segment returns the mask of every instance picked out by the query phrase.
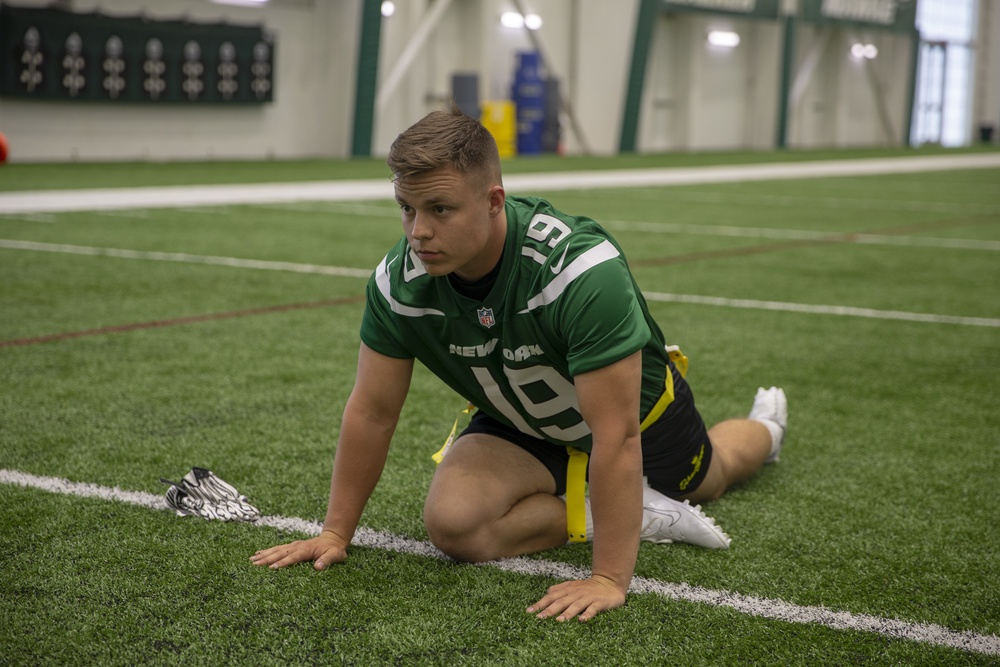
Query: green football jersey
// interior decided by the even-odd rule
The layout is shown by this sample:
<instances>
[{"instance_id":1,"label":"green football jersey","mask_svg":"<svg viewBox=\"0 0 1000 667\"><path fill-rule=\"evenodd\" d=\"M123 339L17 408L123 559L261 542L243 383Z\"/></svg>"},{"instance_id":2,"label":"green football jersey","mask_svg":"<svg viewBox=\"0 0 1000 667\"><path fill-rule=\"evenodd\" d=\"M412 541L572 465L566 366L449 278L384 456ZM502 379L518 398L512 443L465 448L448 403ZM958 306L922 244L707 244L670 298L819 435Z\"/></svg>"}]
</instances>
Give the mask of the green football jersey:
<instances>
[{"instance_id":1,"label":"green football jersey","mask_svg":"<svg viewBox=\"0 0 1000 667\"><path fill-rule=\"evenodd\" d=\"M499 274L486 299L479 301L460 295L446 276L430 277L403 237L378 265L367 286L367 304L361 328L362 341L375 351L394 358L416 358L464 398L494 418L532 436L590 452L592 434L581 416L573 381L575 375L601 368L643 350L643 374L640 419L647 415L664 392L667 360L663 336L650 314L617 242L593 220L565 215L540 198L506 198L507 234Z\"/></svg>"}]
</instances>

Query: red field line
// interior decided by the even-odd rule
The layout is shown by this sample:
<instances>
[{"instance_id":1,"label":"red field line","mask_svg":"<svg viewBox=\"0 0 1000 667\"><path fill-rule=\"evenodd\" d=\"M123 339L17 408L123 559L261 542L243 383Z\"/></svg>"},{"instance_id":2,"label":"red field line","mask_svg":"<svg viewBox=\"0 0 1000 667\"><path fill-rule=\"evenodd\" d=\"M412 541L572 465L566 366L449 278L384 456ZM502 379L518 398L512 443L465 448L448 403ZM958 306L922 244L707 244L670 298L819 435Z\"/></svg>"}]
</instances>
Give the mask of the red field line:
<instances>
[{"instance_id":1,"label":"red field line","mask_svg":"<svg viewBox=\"0 0 1000 667\"><path fill-rule=\"evenodd\" d=\"M53 334L41 336L0 341L0 348L29 345L92 336L127 332L144 329L159 328L217 320L227 319L307 309L327 307L364 302L364 294L336 299L272 306L245 310L199 315L173 319L117 325L93 329Z\"/></svg>"}]
</instances>

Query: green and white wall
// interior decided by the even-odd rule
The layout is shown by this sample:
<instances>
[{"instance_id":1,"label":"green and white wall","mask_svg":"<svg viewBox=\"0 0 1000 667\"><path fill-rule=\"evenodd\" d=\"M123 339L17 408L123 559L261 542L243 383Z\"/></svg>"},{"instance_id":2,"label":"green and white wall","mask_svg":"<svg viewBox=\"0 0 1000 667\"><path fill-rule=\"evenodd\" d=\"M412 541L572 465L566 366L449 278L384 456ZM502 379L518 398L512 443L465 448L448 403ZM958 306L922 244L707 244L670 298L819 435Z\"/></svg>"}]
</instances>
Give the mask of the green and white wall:
<instances>
[{"instance_id":1,"label":"green and white wall","mask_svg":"<svg viewBox=\"0 0 1000 667\"><path fill-rule=\"evenodd\" d=\"M562 120L563 151L567 153L613 154L625 149L641 152L905 145L910 118L915 32L872 28L852 22L810 23L801 19L802 0L776 0L776 17L767 20L734 10L770 0L682 0L672 3L644 0L396 0L392 17L371 19L378 0L271 0L262 8L223 6L203 0L62 0L60 8L107 13L265 25L276 37L274 103L244 108L158 107L91 102L55 103L0 97L0 129L10 142L12 162L50 160L330 158L384 154L397 133L448 99L454 73L478 73L481 100L508 98L516 52L541 46L551 73L559 78L567 103ZM980 0L991 23L981 31L976 91L979 115L997 115L1000 67L997 0ZM518 7L541 16L545 23L534 33L500 26L500 14ZM723 50L706 43L707 32L718 28L740 34L739 46ZM860 60L850 55L854 40L877 45L876 60ZM49 0L16 0L17 6L47 5ZM731 8L726 12L696 11L721 5ZM677 4L702 5L677 11Z\"/></svg>"}]
</instances>

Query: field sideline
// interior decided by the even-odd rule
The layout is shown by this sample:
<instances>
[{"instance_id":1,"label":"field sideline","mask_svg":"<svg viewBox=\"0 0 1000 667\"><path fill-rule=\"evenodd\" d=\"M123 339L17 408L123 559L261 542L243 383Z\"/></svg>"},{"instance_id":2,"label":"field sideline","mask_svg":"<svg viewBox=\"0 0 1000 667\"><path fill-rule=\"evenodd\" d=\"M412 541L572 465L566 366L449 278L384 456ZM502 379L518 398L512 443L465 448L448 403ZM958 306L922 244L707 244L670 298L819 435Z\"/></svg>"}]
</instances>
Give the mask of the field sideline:
<instances>
[{"instance_id":1,"label":"field sideline","mask_svg":"<svg viewBox=\"0 0 1000 667\"><path fill-rule=\"evenodd\" d=\"M592 215L620 238L653 312L680 336L693 363L699 403L709 422L739 412L758 381L785 384L791 400L792 439L783 461L707 508L736 538L731 552L643 545L629 605L573 631L535 622L522 611L549 581L585 575L589 549L572 546L483 568L454 566L427 541L418 512L430 476L429 455L454 418L455 396L419 370L383 480L357 534L352 559L335 573L263 572L244 565L246 555L272 541L318 531L338 417L350 388L364 280L399 231L388 179L67 189L0 192L0 503L0 591L20 603L0 611L0 647L13 664L173 664L208 661L339 664L994 664L1000 653L1000 540L995 373L999 360L1000 153L516 174L504 178L509 191L546 195L561 209ZM210 466L249 495L269 515L255 527L178 520L165 511L157 476L177 476L192 465ZM564 653L569 644L602 659L583 661ZM41 618L62 628L48 637L35 624ZM927 382L928 354L938 359L934 383ZM308 627L283 608L301 604ZM250 633L240 648L228 644L232 632ZM64 573L43 566L61 553ZM201 627L199 607L216 620ZM162 566L137 575L143 561Z\"/></svg>"}]
</instances>

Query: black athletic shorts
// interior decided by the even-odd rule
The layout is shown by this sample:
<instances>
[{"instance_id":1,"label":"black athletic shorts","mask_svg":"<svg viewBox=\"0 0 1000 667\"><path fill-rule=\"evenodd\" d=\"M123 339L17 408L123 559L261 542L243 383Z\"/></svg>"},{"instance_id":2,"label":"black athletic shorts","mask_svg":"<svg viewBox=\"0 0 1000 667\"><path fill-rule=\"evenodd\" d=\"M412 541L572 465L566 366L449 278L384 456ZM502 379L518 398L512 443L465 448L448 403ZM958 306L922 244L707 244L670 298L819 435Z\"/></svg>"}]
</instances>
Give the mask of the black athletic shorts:
<instances>
[{"instance_id":1,"label":"black athletic shorts","mask_svg":"<svg viewBox=\"0 0 1000 667\"><path fill-rule=\"evenodd\" d=\"M704 423L696 408L690 387L671 363L675 398L658 421L642 432L643 473L652 487L670 497L677 498L694 491L706 476L712 457L712 446ZM569 456L566 448L525 434L493 418L481 411L477 411L461 435L480 433L491 435L509 441L530 453L548 468L555 480L558 496L566 493L566 478Z\"/></svg>"}]
</instances>

